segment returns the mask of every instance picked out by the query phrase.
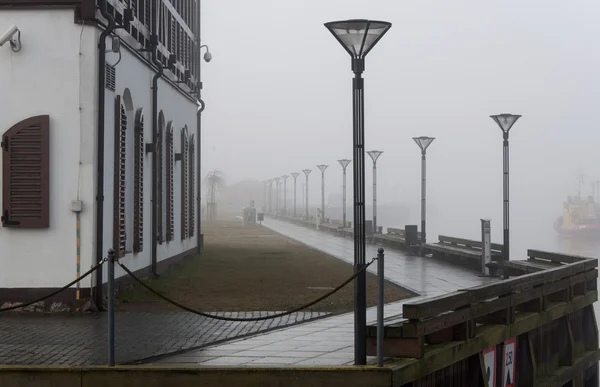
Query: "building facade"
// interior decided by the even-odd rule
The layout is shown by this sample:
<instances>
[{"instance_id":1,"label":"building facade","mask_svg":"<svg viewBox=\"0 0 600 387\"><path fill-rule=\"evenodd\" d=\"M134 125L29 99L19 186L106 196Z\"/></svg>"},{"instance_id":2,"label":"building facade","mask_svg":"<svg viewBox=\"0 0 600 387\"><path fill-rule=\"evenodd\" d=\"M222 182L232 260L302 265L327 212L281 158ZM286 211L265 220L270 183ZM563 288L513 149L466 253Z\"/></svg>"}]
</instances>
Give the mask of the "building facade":
<instances>
[{"instance_id":1,"label":"building facade","mask_svg":"<svg viewBox=\"0 0 600 387\"><path fill-rule=\"evenodd\" d=\"M52 1L0 0L0 34L17 29L10 41L0 47L0 126L2 133L2 225L0 231L0 303L27 301L69 283L105 257L109 248L113 248L123 264L142 274L157 274L173 261L195 252L199 239L197 183L200 74L199 0L56 0ZM72 298L102 300L102 286L106 281L106 268L98 271L61 296L63 300ZM126 274L117 266L116 277L122 277Z\"/></svg>"}]
</instances>

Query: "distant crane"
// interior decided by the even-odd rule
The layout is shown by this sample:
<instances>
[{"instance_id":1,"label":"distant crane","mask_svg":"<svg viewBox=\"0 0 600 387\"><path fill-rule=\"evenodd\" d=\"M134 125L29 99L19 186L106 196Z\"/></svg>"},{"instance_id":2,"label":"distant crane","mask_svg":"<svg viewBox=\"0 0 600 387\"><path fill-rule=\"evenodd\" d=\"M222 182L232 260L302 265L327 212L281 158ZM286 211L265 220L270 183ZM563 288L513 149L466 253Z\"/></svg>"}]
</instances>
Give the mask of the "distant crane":
<instances>
[{"instance_id":1,"label":"distant crane","mask_svg":"<svg viewBox=\"0 0 600 387\"><path fill-rule=\"evenodd\" d=\"M207 220L215 220L217 217L217 204L216 199L217 193L220 189L224 187L225 183L224 174L217 170L215 170L208 173L204 179L204 183L208 186L207 191L208 189L207 197L208 195L207 206Z\"/></svg>"}]
</instances>

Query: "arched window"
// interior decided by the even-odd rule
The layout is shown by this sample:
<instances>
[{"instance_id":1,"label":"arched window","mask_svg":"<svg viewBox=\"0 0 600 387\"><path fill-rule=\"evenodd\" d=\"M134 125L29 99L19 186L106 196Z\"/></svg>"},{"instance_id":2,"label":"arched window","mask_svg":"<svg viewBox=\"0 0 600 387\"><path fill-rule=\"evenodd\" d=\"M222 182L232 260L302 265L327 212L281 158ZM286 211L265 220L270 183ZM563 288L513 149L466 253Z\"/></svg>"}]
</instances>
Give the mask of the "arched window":
<instances>
[{"instance_id":1,"label":"arched window","mask_svg":"<svg viewBox=\"0 0 600 387\"><path fill-rule=\"evenodd\" d=\"M164 218L163 214L164 208L163 202L164 198L163 168L164 160L163 143L164 129L164 113L161 111L158 118L158 130L156 142L157 162L158 166L157 167L157 201L158 205L157 212L158 242L162 244L164 241L164 231L163 224Z\"/></svg>"},{"instance_id":2,"label":"arched window","mask_svg":"<svg viewBox=\"0 0 600 387\"><path fill-rule=\"evenodd\" d=\"M133 231L133 248L134 252L139 252L143 251L143 239L144 233L143 229L144 191L144 159L145 155L144 126L144 117L142 109L138 109L135 116L134 145L134 208Z\"/></svg>"},{"instance_id":3,"label":"arched window","mask_svg":"<svg viewBox=\"0 0 600 387\"><path fill-rule=\"evenodd\" d=\"M189 142L189 177L190 175L189 182L189 228L188 233L190 237L194 236L195 230L195 142L194 135L191 135Z\"/></svg>"},{"instance_id":4,"label":"arched window","mask_svg":"<svg viewBox=\"0 0 600 387\"><path fill-rule=\"evenodd\" d=\"M166 237L167 241L172 241L174 238L174 186L173 182L174 178L174 136L172 122L170 121L167 125L165 140L166 140L166 176Z\"/></svg>"},{"instance_id":5,"label":"arched window","mask_svg":"<svg viewBox=\"0 0 600 387\"><path fill-rule=\"evenodd\" d=\"M188 179L189 175L188 164L189 154L188 131L186 125L181 131L181 151L182 155L181 162L181 174L182 172L181 181L181 239L183 240L188 238L188 216L189 212L188 203L188 196L189 184Z\"/></svg>"},{"instance_id":6,"label":"arched window","mask_svg":"<svg viewBox=\"0 0 600 387\"><path fill-rule=\"evenodd\" d=\"M127 113L119 95L115 99L114 140L114 185L113 189L114 193L113 212L113 247L117 257L124 257L126 250L126 222L125 199L126 161L126 145L127 123Z\"/></svg>"}]
</instances>

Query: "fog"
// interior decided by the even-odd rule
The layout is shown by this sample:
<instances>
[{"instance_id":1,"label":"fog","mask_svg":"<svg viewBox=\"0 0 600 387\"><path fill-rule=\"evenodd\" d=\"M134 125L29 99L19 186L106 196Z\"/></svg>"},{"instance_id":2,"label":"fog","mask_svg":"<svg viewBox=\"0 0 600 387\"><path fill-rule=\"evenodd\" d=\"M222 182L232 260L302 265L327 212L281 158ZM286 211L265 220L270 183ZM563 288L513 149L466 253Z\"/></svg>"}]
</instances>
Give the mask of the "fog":
<instances>
[{"instance_id":1,"label":"fog","mask_svg":"<svg viewBox=\"0 0 600 387\"><path fill-rule=\"evenodd\" d=\"M214 57L210 63L203 63L203 99L206 104L202 125L202 176L215 169L223 172L229 185L242 180L265 180L307 168L313 169L309 182L311 205L320 206L320 173L316 164L330 164L326 172L326 195L341 193L342 169L336 160L352 157L352 106L350 57L324 27L323 22L353 18L368 18L393 22L392 28L367 56L365 74L365 126L366 148L385 151L378 161L379 226L394 227L417 223L420 218L420 151L411 137L423 135L437 137L427 151L428 240L434 240L438 234L475 238L480 236L480 218L491 218L493 241L502 242L502 132L488 115L506 113L523 115L510 132L511 224L512 255L524 259L526 248L576 251L594 255L598 249L558 241L551 224L561 214L562 202L577 191L577 174L585 174L582 194L591 194L591 181L599 178L597 107L600 100L599 80L600 52L597 47L600 25L597 21L600 5L597 1L530 0L478 1L473 0L400 2L376 0L278 1L206 0L202 2L202 36ZM366 203L372 203L372 161L366 157ZM408 219L399 219L392 210L381 212L381 208L408 205ZM348 168L348 207L352 205L352 163ZM301 199L302 174L298 179L298 207Z\"/></svg>"}]
</instances>

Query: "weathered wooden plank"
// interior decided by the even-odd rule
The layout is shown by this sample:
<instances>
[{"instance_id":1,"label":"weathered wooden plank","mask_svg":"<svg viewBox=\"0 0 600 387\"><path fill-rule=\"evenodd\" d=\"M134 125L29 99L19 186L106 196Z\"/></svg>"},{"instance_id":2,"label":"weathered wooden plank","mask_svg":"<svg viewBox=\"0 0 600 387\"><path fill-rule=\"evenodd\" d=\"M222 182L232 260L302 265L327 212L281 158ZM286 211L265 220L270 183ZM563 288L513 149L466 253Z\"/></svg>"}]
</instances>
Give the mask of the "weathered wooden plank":
<instances>
[{"instance_id":1,"label":"weathered wooden plank","mask_svg":"<svg viewBox=\"0 0 600 387\"><path fill-rule=\"evenodd\" d=\"M422 338L385 338L383 345L383 355L386 357L402 357L419 358L423 357L425 351L424 348L424 343ZM372 337L366 337L366 351L368 356L377 356L377 339Z\"/></svg>"},{"instance_id":2,"label":"weathered wooden plank","mask_svg":"<svg viewBox=\"0 0 600 387\"><path fill-rule=\"evenodd\" d=\"M516 316L514 323L509 326L502 325L478 327L477 336L467 341L452 342L431 346L426 346L424 355L420 360L404 359L399 359L388 362L387 365L393 369L393 385L400 386L412 382L426 375L444 368L449 365L479 353L490 346L499 344L510 338L518 336L590 305L597 299L597 292L593 291L568 303L561 303L554 306L550 309L541 313L526 313ZM599 357L600 351L595 350Z\"/></svg>"},{"instance_id":3,"label":"weathered wooden plank","mask_svg":"<svg viewBox=\"0 0 600 387\"><path fill-rule=\"evenodd\" d=\"M432 316L470 304L474 304L501 294L506 294L518 291L522 292L545 283L555 282L559 280L585 271L585 261L567 265L563 265L556 268L529 274L494 283L471 288L461 291L418 301L405 303L403 306L403 317L410 319L420 319Z\"/></svg>"},{"instance_id":4,"label":"weathered wooden plank","mask_svg":"<svg viewBox=\"0 0 600 387\"><path fill-rule=\"evenodd\" d=\"M581 375L586 370L600 361L600 351L596 350L586 352L583 356L576 358L574 365L570 366L559 367L553 374L547 377L538 379L536 383L536 387L548 387L561 386L574 379L577 375Z\"/></svg>"},{"instance_id":5,"label":"weathered wooden plank","mask_svg":"<svg viewBox=\"0 0 600 387\"><path fill-rule=\"evenodd\" d=\"M404 229L392 228L388 227L387 229L387 233L389 234L393 234L403 236L405 235L405 231Z\"/></svg>"},{"instance_id":6,"label":"weathered wooden plank","mask_svg":"<svg viewBox=\"0 0 600 387\"><path fill-rule=\"evenodd\" d=\"M538 250L528 249L527 252L527 256L531 258L543 259L549 261L559 263L572 263L587 260L587 258L576 256L550 252Z\"/></svg>"},{"instance_id":7,"label":"weathered wooden plank","mask_svg":"<svg viewBox=\"0 0 600 387\"><path fill-rule=\"evenodd\" d=\"M461 245L478 249L482 249L482 242L477 240L473 240L462 238L453 237L444 235L440 235L438 238L439 242ZM503 252L503 245L496 243L491 243L491 251Z\"/></svg>"}]
</instances>

